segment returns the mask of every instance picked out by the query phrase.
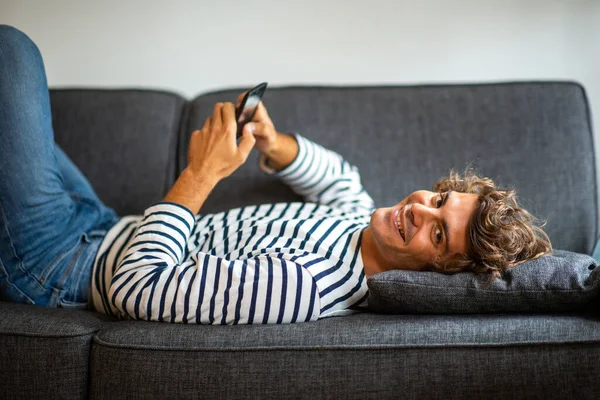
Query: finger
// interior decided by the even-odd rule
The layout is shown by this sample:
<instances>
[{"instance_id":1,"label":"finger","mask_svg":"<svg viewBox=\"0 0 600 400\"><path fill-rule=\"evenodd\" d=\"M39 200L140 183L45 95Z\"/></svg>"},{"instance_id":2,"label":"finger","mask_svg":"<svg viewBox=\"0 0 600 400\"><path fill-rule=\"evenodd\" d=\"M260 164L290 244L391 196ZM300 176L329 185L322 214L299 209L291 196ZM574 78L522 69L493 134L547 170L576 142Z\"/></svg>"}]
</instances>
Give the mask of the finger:
<instances>
[{"instance_id":1,"label":"finger","mask_svg":"<svg viewBox=\"0 0 600 400\"><path fill-rule=\"evenodd\" d=\"M220 129L222 121L221 118L221 110L223 103L219 102L215 104L211 123L211 130L218 129Z\"/></svg>"},{"instance_id":2,"label":"finger","mask_svg":"<svg viewBox=\"0 0 600 400\"><path fill-rule=\"evenodd\" d=\"M237 124L235 118L235 106L230 102L226 102L221 109L221 117L223 126L227 131L227 132L231 133L236 131Z\"/></svg>"},{"instance_id":3,"label":"finger","mask_svg":"<svg viewBox=\"0 0 600 400\"><path fill-rule=\"evenodd\" d=\"M267 110L262 101L260 101L257 107L253 120L263 120L269 118L269 116Z\"/></svg>"},{"instance_id":4,"label":"finger","mask_svg":"<svg viewBox=\"0 0 600 400\"><path fill-rule=\"evenodd\" d=\"M246 123L248 124L244 125L242 132L242 135L246 134L246 133L254 135L255 133L256 135L256 123Z\"/></svg>"},{"instance_id":5,"label":"finger","mask_svg":"<svg viewBox=\"0 0 600 400\"><path fill-rule=\"evenodd\" d=\"M210 116L208 117L207 117L203 126L202 130L210 130L212 117Z\"/></svg>"},{"instance_id":6,"label":"finger","mask_svg":"<svg viewBox=\"0 0 600 400\"><path fill-rule=\"evenodd\" d=\"M238 153L243 163L246 161L251 151L254 146L256 141L253 135L247 131L243 133L242 138L238 147Z\"/></svg>"}]
</instances>

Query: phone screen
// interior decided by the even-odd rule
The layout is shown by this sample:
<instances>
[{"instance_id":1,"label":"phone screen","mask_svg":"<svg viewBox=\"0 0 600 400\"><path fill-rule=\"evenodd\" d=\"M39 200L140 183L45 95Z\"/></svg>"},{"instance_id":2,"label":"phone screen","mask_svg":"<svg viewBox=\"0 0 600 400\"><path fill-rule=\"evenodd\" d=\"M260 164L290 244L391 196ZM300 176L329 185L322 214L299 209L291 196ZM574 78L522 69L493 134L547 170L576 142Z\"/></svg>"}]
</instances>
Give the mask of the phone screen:
<instances>
[{"instance_id":1,"label":"phone screen","mask_svg":"<svg viewBox=\"0 0 600 400\"><path fill-rule=\"evenodd\" d=\"M244 125L252 120L259 104L265 91L267 86L267 82L263 82L249 91L242 101L238 110L236 110L238 115L237 120L237 137L239 138L242 134L242 132Z\"/></svg>"},{"instance_id":2,"label":"phone screen","mask_svg":"<svg viewBox=\"0 0 600 400\"><path fill-rule=\"evenodd\" d=\"M251 121L256 111L256 109L261 100L261 97L254 95L250 95L247 100L242 110L238 119L238 124L245 124L250 121Z\"/></svg>"}]
</instances>

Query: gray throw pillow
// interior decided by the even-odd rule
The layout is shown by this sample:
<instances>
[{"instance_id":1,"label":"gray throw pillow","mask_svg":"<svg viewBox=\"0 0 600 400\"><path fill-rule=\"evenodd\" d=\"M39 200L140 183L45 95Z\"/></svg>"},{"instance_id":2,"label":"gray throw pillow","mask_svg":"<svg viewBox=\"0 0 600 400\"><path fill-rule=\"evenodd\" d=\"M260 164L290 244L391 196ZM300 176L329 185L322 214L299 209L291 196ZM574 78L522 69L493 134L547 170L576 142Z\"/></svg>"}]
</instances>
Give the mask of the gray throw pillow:
<instances>
[{"instance_id":1,"label":"gray throw pillow","mask_svg":"<svg viewBox=\"0 0 600 400\"><path fill-rule=\"evenodd\" d=\"M503 278L498 278L490 286L484 286L487 276L466 272L449 275L433 272L394 270L377 274L368 279L369 295L368 301L369 309L376 312L397 314L406 313L441 314L513 312L550 312L571 310L583 307L600 296L600 269L593 258L587 255L565 251L555 250L552 255L533 260L506 271Z\"/></svg>"}]
</instances>

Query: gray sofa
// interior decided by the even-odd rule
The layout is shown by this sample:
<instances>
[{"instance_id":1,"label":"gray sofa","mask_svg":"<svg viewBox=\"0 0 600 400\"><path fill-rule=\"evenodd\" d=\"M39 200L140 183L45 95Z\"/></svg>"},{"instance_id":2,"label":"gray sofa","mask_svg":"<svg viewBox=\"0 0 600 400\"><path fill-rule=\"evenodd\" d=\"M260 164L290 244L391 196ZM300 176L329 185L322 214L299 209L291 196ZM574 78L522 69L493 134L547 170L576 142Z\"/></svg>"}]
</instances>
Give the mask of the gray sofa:
<instances>
[{"instance_id":1,"label":"gray sofa","mask_svg":"<svg viewBox=\"0 0 600 400\"><path fill-rule=\"evenodd\" d=\"M292 325L194 326L114 320L90 311L43 308L0 302L0 399L74 398L114 399L137 398L237 398L424 399L433 398L505 399L598 398L596 369L600 364L600 314L592 309L553 314L389 315L366 313ZM341 154L361 170L362 182L379 207L393 205L416 189L428 188L452 167L463 169L469 162L501 184L516 186L524 207L548 221L546 229L555 248L591 254L598 229L595 161L589 108L583 87L569 81L491 84L377 87L307 87L269 88L264 100L278 129L297 132ZM216 101L234 101L241 89L207 93L190 101L172 92L145 90L54 89L50 94L56 140L92 182L99 196L121 215L136 214L163 197L185 164L189 133L200 127ZM253 151L246 164L215 188L200 213L212 213L243 205L300 200L290 189L257 169L258 155Z\"/></svg>"}]
</instances>

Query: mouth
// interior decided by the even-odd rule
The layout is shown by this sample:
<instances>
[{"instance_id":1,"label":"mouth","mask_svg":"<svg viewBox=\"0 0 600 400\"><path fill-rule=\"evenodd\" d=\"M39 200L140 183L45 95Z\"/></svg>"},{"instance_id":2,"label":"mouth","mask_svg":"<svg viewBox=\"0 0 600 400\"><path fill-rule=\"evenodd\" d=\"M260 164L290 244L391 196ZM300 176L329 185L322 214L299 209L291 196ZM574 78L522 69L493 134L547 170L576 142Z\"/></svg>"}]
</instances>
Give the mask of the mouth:
<instances>
[{"instance_id":1,"label":"mouth","mask_svg":"<svg viewBox=\"0 0 600 400\"><path fill-rule=\"evenodd\" d=\"M401 237L404 242L406 242L404 229L403 228L403 220L402 215L403 217L404 205L402 208L392 213L392 220L394 227Z\"/></svg>"}]
</instances>

